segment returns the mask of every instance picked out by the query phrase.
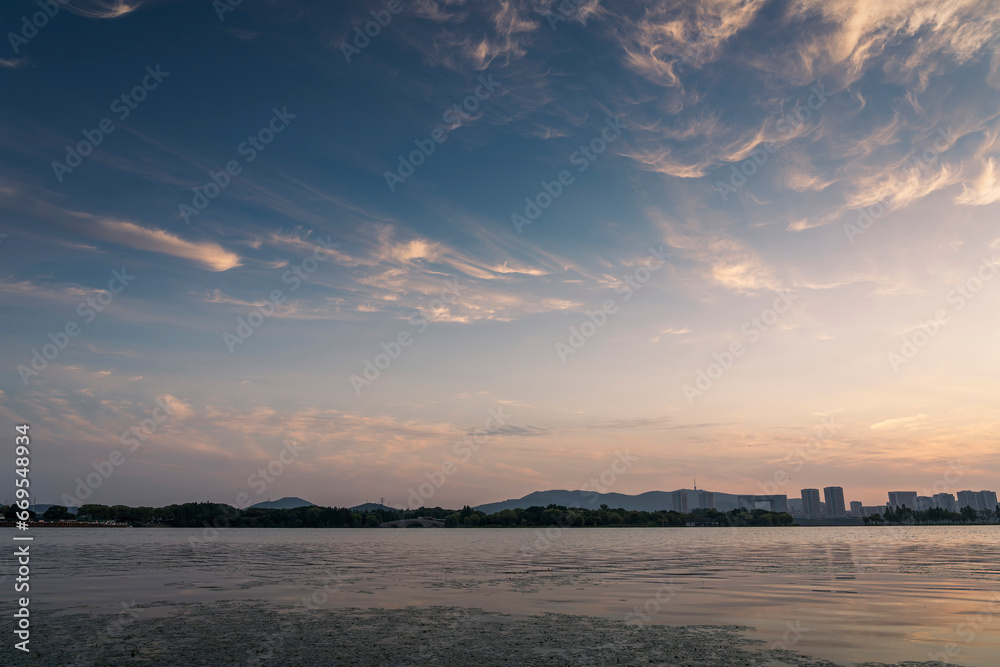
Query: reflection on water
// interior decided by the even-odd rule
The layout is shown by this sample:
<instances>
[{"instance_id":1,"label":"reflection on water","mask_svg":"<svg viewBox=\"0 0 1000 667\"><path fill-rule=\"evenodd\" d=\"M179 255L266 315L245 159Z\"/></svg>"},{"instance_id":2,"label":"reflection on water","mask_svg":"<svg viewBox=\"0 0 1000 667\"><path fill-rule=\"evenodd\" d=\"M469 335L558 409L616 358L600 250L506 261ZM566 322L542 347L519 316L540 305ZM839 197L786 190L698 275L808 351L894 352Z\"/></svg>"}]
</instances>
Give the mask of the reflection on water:
<instances>
[{"instance_id":1,"label":"reflection on water","mask_svg":"<svg viewBox=\"0 0 1000 667\"><path fill-rule=\"evenodd\" d=\"M202 543L203 531L183 529L68 529L37 531L33 546L33 602L43 608L112 611L126 601L150 602L256 598L292 605L322 587L326 606L394 607L437 604L475 606L508 613L554 611L669 624L743 624L758 627L755 636L795 650L844 663L863 660L929 660L928 653L964 665L1000 665L1000 533L996 526L924 527L857 527L645 529L434 529L385 530L220 529L217 539ZM11 562L4 561L4 575L11 575Z\"/></svg>"}]
</instances>

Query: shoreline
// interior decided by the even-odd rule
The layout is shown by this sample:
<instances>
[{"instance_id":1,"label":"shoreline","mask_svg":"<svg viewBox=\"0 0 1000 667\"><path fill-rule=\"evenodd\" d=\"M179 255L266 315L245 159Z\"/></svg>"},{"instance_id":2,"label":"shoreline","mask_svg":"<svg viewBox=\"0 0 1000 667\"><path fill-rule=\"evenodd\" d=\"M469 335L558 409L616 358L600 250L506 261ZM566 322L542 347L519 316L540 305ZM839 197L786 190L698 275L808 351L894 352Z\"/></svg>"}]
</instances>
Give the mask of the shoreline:
<instances>
[{"instance_id":1,"label":"shoreline","mask_svg":"<svg viewBox=\"0 0 1000 667\"><path fill-rule=\"evenodd\" d=\"M212 602L160 602L131 606L119 614L93 614L40 610L45 630L32 651L46 664L164 664L213 665L237 661L250 665L293 665L344 664L370 666L389 664L574 665L633 664L764 667L790 666L839 667L838 663L797 653L793 649L766 647L764 641L746 636L751 626L637 624L600 617L547 612L526 616L485 611L476 607L445 606L390 608L327 608L304 602L294 606L278 606L259 600ZM856 667L942 666L942 662L859 662ZM90 639L71 646L59 638L68 636Z\"/></svg>"},{"instance_id":2,"label":"shoreline","mask_svg":"<svg viewBox=\"0 0 1000 667\"><path fill-rule=\"evenodd\" d=\"M560 524L519 525L453 526L302 526L295 527L283 526L225 526L226 530L242 529L257 530L329 530L439 528L451 530L499 530L518 529L523 530L557 528L561 530L566 529L681 529L689 528L710 529L758 528L769 529L842 527L863 528L963 527L1000 526L1000 523L915 523L893 524L815 523L811 522L803 524L795 523L784 525L668 525L660 526L638 525L596 525L580 526ZM107 524L83 522L43 522L29 524L28 529L45 528L120 528L200 530L206 526L175 526L159 523L141 524ZM16 522L0 522L0 528L16 528Z\"/></svg>"}]
</instances>

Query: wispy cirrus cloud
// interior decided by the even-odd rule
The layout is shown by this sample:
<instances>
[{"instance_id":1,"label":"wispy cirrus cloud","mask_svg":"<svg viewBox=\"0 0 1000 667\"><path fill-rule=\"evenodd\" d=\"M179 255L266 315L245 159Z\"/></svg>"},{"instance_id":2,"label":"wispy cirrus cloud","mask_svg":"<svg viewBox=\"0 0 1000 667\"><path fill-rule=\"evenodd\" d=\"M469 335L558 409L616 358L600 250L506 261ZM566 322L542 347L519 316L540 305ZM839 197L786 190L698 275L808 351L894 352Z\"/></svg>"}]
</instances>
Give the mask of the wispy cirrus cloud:
<instances>
[{"instance_id":1,"label":"wispy cirrus cloud","mask_svg":"<svg viewBox=\"0 0 1000 667\"><path fill-rule=\"evenodd\" d=\"M954 200L956 204L983 206L1000 200L1000 171L995 157L989 157L982 164L980 173L968 182L962 184L962 192L956 196Z\"/></svg>"},{"instance_id":2,"label":"wispy cirrus cloud","mask_svg":"<svg viewBox=\"0 0 1000 667\"><path fill-rule=\"evenodd\" d=\"M908 429L917 427L918 423L927 418L927 414L921 414L905 417L884 420L870 425L871 430L880 431L894 430L904 428Z\"/></svg>"},{"instance_id":3,"label":"wispy cirrus cloud","mask_svg":"<svg viewBox=\"0 0 1000 667\"><path fill-rule=\"evenodd\" d=\"M83 287L79 285L69 284L56 284L42 283L32 280L13 281L9 279L1 279L0 284L0 296L20 300L34 300L39 299L69 302L78 302L89 297L97 295L101 290Z\"/></svg>"},{"instance_id":4,"label":"wispy cirrus cloud","mask_svg":"<svg viewBox=\"0 0 1000 667\"><path fill-rule=\"evenodd\" d=\"M240 266L242 262L239 256L216 243L207 241L187 241L174 234L163 230L147 228L131 222L121 220L103 219L98 222L99 229L106 240L138 249L184 259L193 262L210 271L224 271Z\"/></svg>"},{"instance_id":5,"label":"wispy cirrus cloud","mask_svg":"<svg viewBox=\"0 0 1000 667\"><path fill-rule=\"evenodd\" d=\"M122 17L139 9L144 5L152 4L148 1L138 0L79 0L67 6L68 11L87 18L102 19L113 19Z\"/></svg>"}]
</instances>

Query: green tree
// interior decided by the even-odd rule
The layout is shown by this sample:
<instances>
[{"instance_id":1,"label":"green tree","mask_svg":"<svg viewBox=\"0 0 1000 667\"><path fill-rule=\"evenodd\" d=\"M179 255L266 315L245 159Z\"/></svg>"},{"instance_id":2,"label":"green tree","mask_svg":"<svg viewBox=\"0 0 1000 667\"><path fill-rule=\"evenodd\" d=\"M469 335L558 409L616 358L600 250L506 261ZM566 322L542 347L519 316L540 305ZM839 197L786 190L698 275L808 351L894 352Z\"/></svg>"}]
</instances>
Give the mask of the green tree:
<instances>
[{"instance_id":1,"label":"green tree","mask_svg":"<svg viewBox=\"0 0 1000 667\"><path fill-rule=\"evenodd\" d=\"M57 521L64 520L69 513L67 507L56 505L54 505L45 510L42 516L43 520L48 521Z\"/></svg>"},{"instance_id":2,"label":"green tree","mask_svg":"<svg viewBox=\"0 0 1000 667\"><path fill-rule=\"evenodd\" d=\"M106 505L94 504L83 504L78 511L78 518L96 521L108 521L112 519L110 508Z\"/></svg>"}]
</instances>

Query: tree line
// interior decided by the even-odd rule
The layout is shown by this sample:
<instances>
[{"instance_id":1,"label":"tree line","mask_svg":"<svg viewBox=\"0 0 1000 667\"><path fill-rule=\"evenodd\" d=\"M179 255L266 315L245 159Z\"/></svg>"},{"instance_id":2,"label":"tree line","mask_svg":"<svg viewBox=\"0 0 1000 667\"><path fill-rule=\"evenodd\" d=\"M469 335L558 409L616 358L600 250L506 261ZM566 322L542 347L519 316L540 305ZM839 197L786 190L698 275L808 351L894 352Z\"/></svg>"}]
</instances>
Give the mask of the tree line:
<instances>
[{"instance_id":1,"label":"tree line","mask_svg":"<svg viewBox=\"0 0 1000 667\"><path fill-rule=\"evenodd\" d=\"M376 527L383 522L426 517L442 520L446 527L545 527L554 525L572 527L660 527L694 525L746 526L785 526L793 524L794 518L788 513L742 508L724 512L713 509L696 509L691 512L629 510L602 505L597 509L549 505L505 510L490 515L465 505L461 510L422 507L416 510L375 509L362 511L345 508L312 506L289 509L236 508L230 505L206 502L177 504L159 508L116 505L84 504L75 515L63 506L51 506L40 517L31 512L32 520L56 521L65 520L106 523L124 523L137 526L199 527L225 525L231 527L264 528L349 528ZM994 523L1000 521L1000 505L993 511L976 510L966 505L959 513L937 508L918 511L902 506L862 518L865 525ZM15 507L0 505L0 514L14 520Z\"/></svg>"},{"instance_id":2,"label":"tree line","mask_svg":"<svg viewBox=\"0 0 1000 667\"><path fill-rule=\"evenodd\" d=\"M289 509L236 508L229 505L205 502L180 504L157 508L116 505L84 504L74 515L64 506L51 506L39 517L46 521L73 520L86 522L123 523L138 526L200 527L218 526L253 528L348 528L375 527L384 522L427 517L440 520L449 528L472 527L545 527L550 526L601 527L654 527L683 526L687 524L733 526L787 526L794 522L790 514L759 509L750 510L742 508L724 512L711 509L697 509L689 513L670 511L635 511L601 505L598 509L566 507L554 504L507 510L490 514L466 506L460 510L421 507L415 510L374 510L361 511L344 508L312 506ZM0 506L0 512L13 517L13 508Z\"/></svg>"},{"instance_id":3,"label":"tree line","mask_svg":"<svg viewBox=\"0 0 1000 667\"><path fill-rule=\"evenodd\" d=\"M602 506L597 509L569 507L554 505L509 509L490 515L465 505L460 511L427 506L414 510L373 509L361 511L343 507L299 507L292 509L237 508L230 505L206 502L154 507L131 507L127 505L82 505L75 515L65 507L54 505L38 516L31 512L31 520L56 521L69 520L104 523L125 523L136 526L169 526L183 528L226 525L235 528L372 528L389 521L427 517L443 521L446 528L501 527L600 526L644 527L698 525L745 526L789 526L795 521L790 514L759 509L750 510L743 508L722 512L712 509L697 509L687 513L663 510L649 512ZM938 508L917 511L904 506L863 517L865 525L994 523L1000 521L1000 504L992 511L963 507L960 513ZM15 506L0 505L0 513L8 519L14 519Z\"/></svg>"},{"instance_id":4,"label":"tree line","mask_svg":"<svg viewBox=\"0 0 1000 667\"><path fill-rule=\"evenodd\" d=\"M958 512L951 511L941 508L932 508L924 510L915 510L903 505L897 508L887 508L884 512L862 517L865 525L874 525L887 524L894 525L907 524L992 523L1000 521L1000 504L993 510L979 510L967 505Z\"/></svg>"}]
</instances>

